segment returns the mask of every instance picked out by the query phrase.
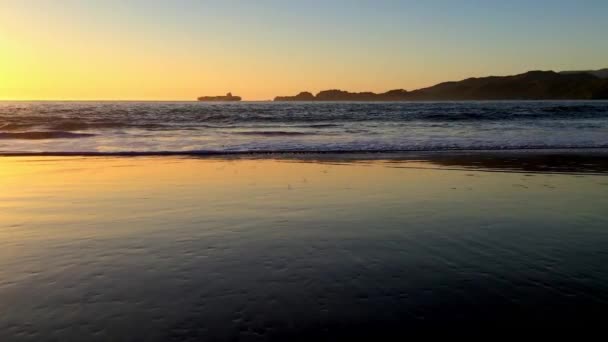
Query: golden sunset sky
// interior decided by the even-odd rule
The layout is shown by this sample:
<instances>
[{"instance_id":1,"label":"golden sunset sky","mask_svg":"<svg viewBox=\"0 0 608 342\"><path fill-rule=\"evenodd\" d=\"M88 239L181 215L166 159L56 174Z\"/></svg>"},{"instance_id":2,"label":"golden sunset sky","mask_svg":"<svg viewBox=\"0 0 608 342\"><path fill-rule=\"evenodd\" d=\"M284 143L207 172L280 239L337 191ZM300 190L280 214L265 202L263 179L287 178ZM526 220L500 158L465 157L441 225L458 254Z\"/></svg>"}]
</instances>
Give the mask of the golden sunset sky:
<instances>
[{"instance_id":1,"label":"golden sunset sky","mask_svg":"<svg viewBox=\"0 0 608 342\"><path fill-rule=\"evenodd\" d=\"M608 46L605 42L605 34L608 30L608 1L320 1L154 1L0 0L0 100L192 100L201 95L219 95L230 91L249 100L266 100L278 95L291 95L303 90L314 91L337 88L355 91L384 91L397 88L413 89L445 81L477 76L513 74L535 69L552 70L608 68Z\"/></svg>"}]
</instances>

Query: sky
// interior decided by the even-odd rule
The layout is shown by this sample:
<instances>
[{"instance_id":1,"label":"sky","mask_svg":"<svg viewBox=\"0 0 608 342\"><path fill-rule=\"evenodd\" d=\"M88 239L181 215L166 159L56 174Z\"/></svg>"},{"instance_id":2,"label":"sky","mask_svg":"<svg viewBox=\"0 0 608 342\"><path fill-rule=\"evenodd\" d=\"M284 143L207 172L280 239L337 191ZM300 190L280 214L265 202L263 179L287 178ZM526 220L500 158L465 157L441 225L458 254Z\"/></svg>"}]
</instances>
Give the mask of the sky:
<instances>
[{"instance_id":1,"label":"sky","mask_svg":"<svg viewBox=\"0 0 608 342\"><path fill-rule=\"evenodd\" d=\"M292 95L304 90L314 92L335 88L353 91L382 91L401 88L411 90L444 81L491 75L510 75L532 70L600 69L608 66L608 45L606 41L608 4L606 0L553 1L431 0L426 1L290 0L224 1L184 0L0 0L0 100L192 100L199 96L224 94L229 91L248 100L266 100L278 95Z\"/></svg>"}]
</instances>

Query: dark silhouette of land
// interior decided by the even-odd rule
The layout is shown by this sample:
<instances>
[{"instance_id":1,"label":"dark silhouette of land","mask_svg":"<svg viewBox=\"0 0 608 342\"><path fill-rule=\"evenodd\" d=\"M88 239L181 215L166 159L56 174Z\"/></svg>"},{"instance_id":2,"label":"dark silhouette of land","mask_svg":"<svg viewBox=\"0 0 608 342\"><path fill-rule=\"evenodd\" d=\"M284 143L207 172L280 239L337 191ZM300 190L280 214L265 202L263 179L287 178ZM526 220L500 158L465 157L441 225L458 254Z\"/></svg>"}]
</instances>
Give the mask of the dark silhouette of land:
<instances>
[{"instance_id":1,"label":"dark silhouette of land","mask_svg":"<svg viewBox=\"0 0 608 342\"><path fill-rule=\"evenodd\" d=\"M521 74L510 76L494 76L478 78L471 78L460 81L441 83L431 87L408 91L401 89L391 90L384 93L363 92L355 93L336 89L322 91L315 95L309 92L302 92L294 96L277 96L274 101L404 101L467 100L577 100L608 99L608 69L601 70L556 72L552 71L531 71Z\"/></svg>"},{"instance_id":2,"label":"dark silhouette of land","mask_svg":"<svg viewBox=\"0 0 608 342\"><path fill-rule=\"evenodd\" d=\"M608 78L608 68L603 68L605 69L595 70L573 71L563 71L559 73L562 74L567 74L586 73L591 74L597 77L605 79Z\"/></svg>"},{"instance_id":3,"label":"dark silhouette of land","mask_svg":"<svg viewBox=\"0 0 608 342\"><path fill-rule=\"evenodd\" d=\"M230 92L223 96L203 96L198 98L198 101L209 102L215 102L234 101L241 101L241 97L239 96L233 96Z\"/></svg>"}]
</instances>

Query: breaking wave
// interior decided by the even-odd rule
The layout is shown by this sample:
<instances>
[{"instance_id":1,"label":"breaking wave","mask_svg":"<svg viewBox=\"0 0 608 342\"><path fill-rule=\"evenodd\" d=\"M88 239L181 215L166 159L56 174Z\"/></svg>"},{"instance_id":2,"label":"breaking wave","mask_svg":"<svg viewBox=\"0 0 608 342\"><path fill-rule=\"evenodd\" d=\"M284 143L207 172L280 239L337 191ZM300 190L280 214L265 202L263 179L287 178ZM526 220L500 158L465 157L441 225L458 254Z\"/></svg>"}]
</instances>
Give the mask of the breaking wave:
<instances>
[{"instance_id":1,"label":"breaking wave","mask_svg":"<svg viewBox=\"0 0 608 342\"><path fill-rule=\"evenodd\" d=\"M0 133L0 139L17 139L34 140L57 139L69 139L91 137L95 136L95 134L83 133L75 133L63 131L33 131L29 132L20 132Z\"/></svg>"},{"instance_id":2,"label":"breaking wave","mask_svg":"<svg viewBox=\"0 0 608 342\"><path fill-rule=\"evenodd\" d=\"M314 135L317 133L311 132L306 132L286 131L237 131L239 132L235 132L232 134L245 135L255 135L271 137L274 136L295 136L310 135Z\"/></svg>"}]
</instances>

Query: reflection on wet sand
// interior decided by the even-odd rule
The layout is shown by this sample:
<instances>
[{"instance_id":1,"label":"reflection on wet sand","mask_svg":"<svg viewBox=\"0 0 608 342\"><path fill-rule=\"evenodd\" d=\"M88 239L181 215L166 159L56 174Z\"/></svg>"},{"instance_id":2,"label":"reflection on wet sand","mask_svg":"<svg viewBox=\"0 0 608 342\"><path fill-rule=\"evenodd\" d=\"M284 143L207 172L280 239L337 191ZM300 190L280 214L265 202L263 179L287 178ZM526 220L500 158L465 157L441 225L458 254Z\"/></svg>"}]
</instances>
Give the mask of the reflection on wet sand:
<instances>
[{"instance_id":1,"label":"reflection on wet sand","mask_svg":"<svg viewBox=\"0 0 608 342\"><path fill-rule=\"evenodd\" d=\"M599 150L567 151L536 150L522 151L460 151L438 152L418 152L385 154L381 153L351 154L338 155L333 154L282 155L278 158L306 162L313 162L343 164L354 163L362 164L370 162L384 161L393 167L415 168L414 162L418 161L427 163L426 168L433 167L461 169L469 169L481 171L487 171L549 173L561 173L604 174L608 173L608 150Z\"/></svg>"},{"instance_id":2,"label":"reflection on wet sand","mask_svg":"<svg viewBox=\"0 0 608 342\"><path fill-rule=\"evenodd\" d=\"M529 172L540 173L577 173L604 174L608 173L608 153L602 152L589 153L581 152L547 152L541 153L537 152L519 153L510 152L490 153L478 153L473 154L469 153L455 154L441 154L429 157L425 160L443 167L450 167L497 171Z\"/></svg>"},{"instance_id":3,"label":"reflection on wet sand","mask_svg":"<svg viewBox=\"0 0 608 342\"><path fill-rule=\"evenodd\" d=\"M502 328L508 320L510 327L554 328L558 324L582 327L602 319L608 299L608 215L608 180L602 157L578 156L563 164L559 158L541 158L535 167L527 156L425 157L419 154L400 158L348 156L288 156L224 158L141 157L78 158L74 157L0 157L0 301L4 310L0 320L0 340L138 340L155 341L178 340L341 340L403 336L440 327L454 331L478 331L479 326Z\"/></svg>"}]
</instances>

